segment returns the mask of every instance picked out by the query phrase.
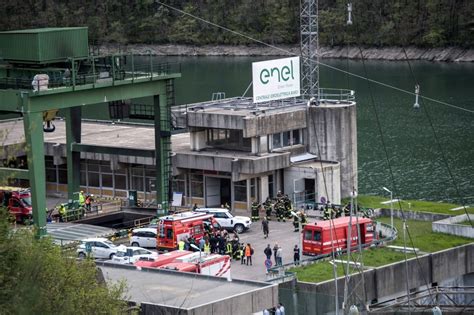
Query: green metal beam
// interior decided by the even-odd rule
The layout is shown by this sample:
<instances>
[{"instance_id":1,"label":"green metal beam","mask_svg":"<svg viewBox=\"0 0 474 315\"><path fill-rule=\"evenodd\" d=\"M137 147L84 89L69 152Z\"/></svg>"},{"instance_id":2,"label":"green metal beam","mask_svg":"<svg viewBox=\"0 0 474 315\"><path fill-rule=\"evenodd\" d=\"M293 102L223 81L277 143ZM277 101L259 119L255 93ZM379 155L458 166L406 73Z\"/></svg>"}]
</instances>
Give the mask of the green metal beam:
<instances>
[{"instance_id":1,"label":"green metal beam","mask_svg":"<svg viewBox=\"0 0 474 315\"><path fill-rule=\"evenodd\" d=\"M22 100L22 94L25 98L28 97L28 92L22 92L15 90L1 90L0 93L0 110L4 111L13 112L22 112L23 103Z\"/></svg>"},{"instance_id":2,"label":"green metal beam","mask_svg":"<svg viewBox=\"0 0 474 315\"><path fill-rule=\"evenodd\" d=\"M24 113L24 125L27 148L26 147L29 173L29 179L31 188L32 200L33 218L36 231L36 236L40 238L46 235L46 192L45 171L44 148L43 125L43 113Z\"/></svg>"},{"instance_id":3,"label":"green metal beam","mask_svg":"<svg viewBox=\"0 0 474 315\"><path fill-rule=\"evenodd\" d=\"M82 112L80 106L76 106L65 110L66 122L66 144L67 148L71 148L73 143L81 143L81 122ZM70 149L68 149L66 153L67 155L67 167L68 189L68 198L73 201L74 197L74 193L80 191L80 168L81 164L80 159L80 152L75 152Z\"/></svg>"},{"instance_id":4,"label":"green metal beam","mask_svg":"<svg viewBox=\"0 0 474 315\"><path fill-rule=\"evenodd\" d=\"M138 98L160 94L164 94L166 87L166 80L160 80L158 81L149 81L139 82L135 81L135 83L117 85L84 89L68 90L63 93L43 93L34 94L32 91L29 95L28 112L41 112L53 109L63 109L81 105L88 105L128 99Z\"/></svg>"},{"instance_id":5,"label":"green metal beam","mask_svg":"<svg viewBox=\"0 0 474 315\"><path fill-rule=\"evenodd\" d=\"M148 150L129 148L125 148L105 146L90 145L88 144L72 143L72 150L76 152L88 152L92 153L113 154L117 155L132 156L147 157L154 158L156 153L152 150Z\"/></svg>"},{"instance_id":6,"label":"green metal beam","mask_svg":"<svg viewBox=\"0 0 474 315\"><path fill-rule=\"evenodd\" d=\"M0 167L0 184L1 184L5 183L8 178L29 179L29 172L27 169L23 169L11 168Z\"/></svg>"}]
</instances>

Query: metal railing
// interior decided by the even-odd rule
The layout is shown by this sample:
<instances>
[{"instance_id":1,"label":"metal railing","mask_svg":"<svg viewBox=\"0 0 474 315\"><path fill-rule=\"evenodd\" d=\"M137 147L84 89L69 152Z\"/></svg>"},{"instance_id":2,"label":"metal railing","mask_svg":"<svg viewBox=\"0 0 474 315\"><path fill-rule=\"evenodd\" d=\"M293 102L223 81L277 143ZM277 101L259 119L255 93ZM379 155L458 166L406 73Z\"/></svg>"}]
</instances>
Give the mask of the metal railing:
<instances>
[{"instance_id":1,"label":"metal railing","mask_svg":"<svg viewBox=\"0 0 474 315\"><path fill-rule=\"evenodd\" d=\"M147 61L135 62L134 58L138 55L112 55L110 56L91 56L80 58L71 58L63 64L63 68L26 69L28 72L23 74L22 77L12 77L0 78L0 89L17 89L32 90L37 93L53 89L64 88L70 88L74 89L78 86L91 84L94 88L96 84L109 84L113 85L118 81L128 81L133 82L139 79L147 79L151 80L181 72L181 67L180 63L158 62L154 55L147 55Z\"/></svg>"},{"instance_id":2,"label":"metal railing","mask_svg":"<svg viewBox=\"0 0 474 315\"><path fill-rule=\"evenodd\" d=\"M321 88L317 91L319 91L319 99L320 103L343 104L348 104L355 101L355 94L354 90L343 89L327 88Z\"/></svg>"}]
</instances>

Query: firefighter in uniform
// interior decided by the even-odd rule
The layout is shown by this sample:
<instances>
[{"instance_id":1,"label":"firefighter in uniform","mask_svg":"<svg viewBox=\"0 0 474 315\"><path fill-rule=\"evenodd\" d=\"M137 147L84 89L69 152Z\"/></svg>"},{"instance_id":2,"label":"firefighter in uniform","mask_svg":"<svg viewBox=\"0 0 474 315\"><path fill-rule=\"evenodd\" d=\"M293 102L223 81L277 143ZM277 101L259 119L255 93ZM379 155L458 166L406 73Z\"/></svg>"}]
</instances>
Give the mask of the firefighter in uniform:
<instances>
[{"instance_id":1,"label":"firefighter in uniform","mask_svg":"<svg viewBox=\"0 0 474 315\"><path fill-rule=\"evenodd\" d=\"M329 205L330 204L326 204L326 205L324 209L324 220L329 220L331 217L331 211Z\"/></svg>"},{"instance_id":2,"label":"firefighter in uniform","mask_svg":"<svg viewBox=\"0 0 474 315\"><path fill-rule=\"evenodd\" d=\"M296 215L293 215L293 220L294 232L298 232L299 230L299 221L301 217L300 214L300 212L297 212Z\"/></svg>"},{"instance_id":3,"label":"firefighter in uniform","mask_svg":"<svg viewBox=\"0 0 474 315\"><path fill-rule=\"evenodd\" d=\"M300 212L301 218L300 216L302 229L307 225L308 221L307 222L307 217L303 209Z\"/></svg>"},{"instance_id":4,"label":"firefighter in uniform","mask_svg":"<svg viewBox=\"0 0 474 315\"><path fill-rule=\"evenodd\" d=\"M226 246L226 250L225 254L230 256L232 259L233 253L233 247L231 242L227 242Z\"/></svg>"},{"instance_id":5,"label":"firefighter in uniform","mask_svg":"<svg viewBox=\"0 0 474 315\"><path fill-rule=\"evenodd\" d=\"M260 206L257 201L255 201L252 203L251 210L251 220L254 221L258 221L260 219L259 216L259 208Z\"/></svg>"},{"instance_id":6,"label":"firefighter in uniform","mask_svg":"<svg viewBox=\"0 0 474 315\"><path fill-rule=\"evenodd\" d=\"M264 207L267 219L267 220L271 220L272 206L272 205L271 201L269 197L267 197L264 203Z\"/></svg>"},{"instance_id":7,"label":"firefighter in uniform","mask_svg":"<svg viewBox=\"0 0 474 315\"><path fill-rule=\"evenodd\" d=\"M281 221L286 222L285 215L285 207L282 201L278 201L275 206L276 208L277 219L278 221L283 220Z\"/></svg>"}]
</instances>

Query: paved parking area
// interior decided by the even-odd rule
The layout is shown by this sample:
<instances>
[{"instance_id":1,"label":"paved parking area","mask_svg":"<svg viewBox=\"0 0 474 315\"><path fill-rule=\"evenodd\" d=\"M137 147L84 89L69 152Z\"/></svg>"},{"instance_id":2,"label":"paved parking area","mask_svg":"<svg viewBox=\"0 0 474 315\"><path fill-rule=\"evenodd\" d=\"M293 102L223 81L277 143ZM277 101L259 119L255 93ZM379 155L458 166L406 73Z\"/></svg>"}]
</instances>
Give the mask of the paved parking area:
<instances>
[{"instance_id":1,"label":"paved parking area","mask_svg":"<svg viewBox=\"0 0 474 315\"><path fill-rule=\"evenodd\" d=\"M250 243L254 250L254 254L252 258L253 262L252 266L241 265L240 261L233 260L231 270L232 278L250 280L266 281L266 269L264 263L266 258L263 252L268 243L272 249L276 242L282 247L283 260L283 264L285 264L293 262L293 247L298 244L300 233L294 231L292 220L287 220L287 222L278 222L274 220L269 223L269 237L265 240L261 225L261 221L254 222L249 230L239 235L241 242ZM275 262L272 256L272 264L274 265Z\"/></svg>"}]
</instances>

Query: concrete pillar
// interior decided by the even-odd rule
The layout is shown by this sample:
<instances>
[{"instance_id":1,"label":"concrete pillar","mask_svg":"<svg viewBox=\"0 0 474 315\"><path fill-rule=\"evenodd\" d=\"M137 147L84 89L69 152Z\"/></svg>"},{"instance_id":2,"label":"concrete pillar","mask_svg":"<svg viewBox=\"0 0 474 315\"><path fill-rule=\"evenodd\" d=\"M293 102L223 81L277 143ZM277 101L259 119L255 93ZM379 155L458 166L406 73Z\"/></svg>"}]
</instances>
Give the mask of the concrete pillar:
<instances>
[{"instance_id":1,"label":"concrete pillar","mask_svg":"<svg viewBox=\"0 0 474 315\"><path fill-rule=\"evenodd\" d=\"M268 136L266 135L262 135L264 136L260 136L260 146L259 153L262 154L268 153Z\"/></svg>"},{"instance_id":2,"label":"concrete pillar","mask_svg":"<svg viewBox=\"0 0 474 315\"><path fill-rule=\"evenodd\" d=\"M262 176L260 179L260 184L258 188L260 192L260 198L259 202L262 203L264 202L269 195L268 186L268 176Z\"/></svg>"},{"instance_id":3,"label":"concrete pillar","mask_svg":"<svg viewBox=\"0 0 474 315\"><path fill-rule=\"evenodd\" d=\"M206 133L205 129L200 131L191 131L190 134L190 142L191 150L194 151L198 151L202 150L207 147L206 146Z\"/></svg>"},{"instance_id":4,"label":"concrete pillar","mask_svg":"<svg viewBox=\"0 0 474 315\"><path fill-rule=\"evenodd\" d=\"M32 206L32 211L34 223L36 230L36 236L39 238L46 235L46 214L45 210L46 206L46 198L45 167L44 154L43 117L43 112L38 112L36 113L24 113L23 117L24 121L24 128L27 147L27 153L29 176L29 180L31 188Z\"/></svg>"},{"instance_id":5,"label":"concrete pillar","mask_svg":"<svg viewBox=\"0 0 474 315\"><path fill-rule=\"evenodd\" d=\"M72 146L72 143L81 143L81 115L82 113L80 105L72 108L65 109L66 123L66 144L67 167L68 189L68 199L74 199L74 193L80 191L80 152L74 152L71 150Z\"/></svg>"},{"instance_id":6,"label":"concrete pillar","mask_svg":"<svg viewBox=\"0 0 474 315\"><path fill-rule=\"evenodd\" d=\"M250 179L246 179L246 186L247 202L247 210L250 211L252 202L251 195L251 191L250 187L251 183Z\"/></svg>"},{"instance_id":7,"label":"concrete pillar","mask_svg":"<svg viewBox=\"0 0 474 315\"><path fill-rule=\"evenodd\" d=\"M341 193L342 197L349 197L353 187L357 190L358 184L357 169L358 165L357 160L357 139L356 102L349 104L322 104L319 106L309 107L308 111L308 144L309 152L318 156L323 160L332 161L337 161L341 163ZM319 143L320 152L318 151L317 140Z\"/></svg>"},{"instance_id":8,"label":"concrete pillar","mask_svg":"<svg viewBox=\"0 0 474 315\"><path fill-rule=\"evenodd\" d=\"M251 140L251 153L254 155L258 155L260 151L260 137L252 137Z\"/></svg>"}]
</instances>

